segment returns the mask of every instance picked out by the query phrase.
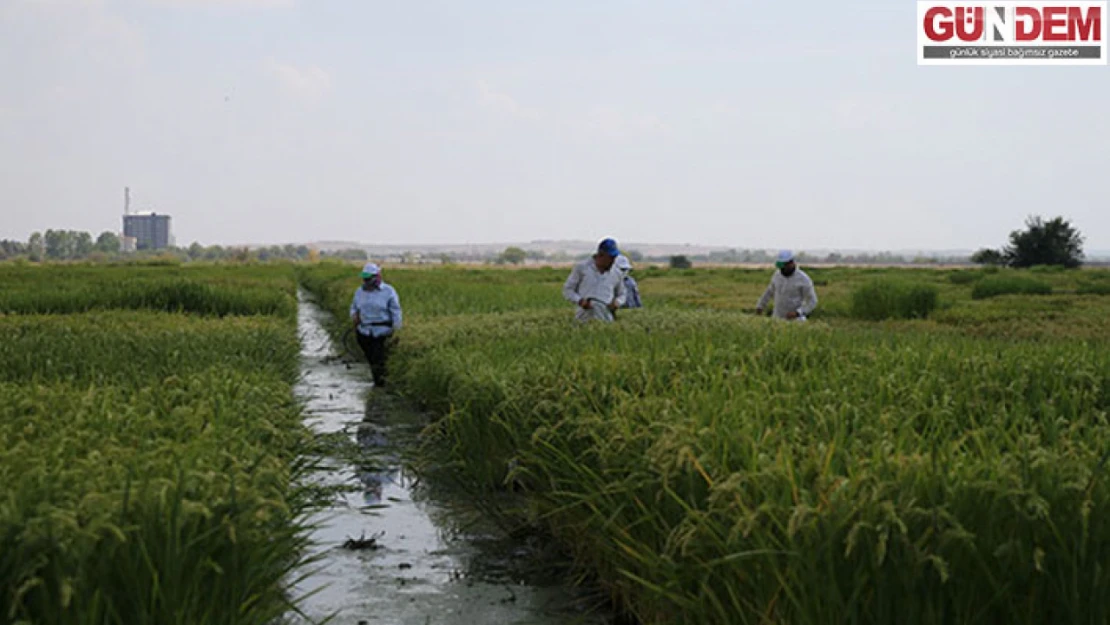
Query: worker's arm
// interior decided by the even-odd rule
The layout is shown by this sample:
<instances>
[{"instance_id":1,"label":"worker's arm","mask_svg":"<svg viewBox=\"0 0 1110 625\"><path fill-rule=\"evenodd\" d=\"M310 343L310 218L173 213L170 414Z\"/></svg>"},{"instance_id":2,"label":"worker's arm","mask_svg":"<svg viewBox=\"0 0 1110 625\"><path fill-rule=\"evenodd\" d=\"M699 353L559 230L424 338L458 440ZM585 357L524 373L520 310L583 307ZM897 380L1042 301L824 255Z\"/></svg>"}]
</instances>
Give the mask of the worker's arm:
<instances>
[{"instance_id":1,"label":"worker's arm","mask_svg":"<svg viewBox=\"0 0 1110 625\"><path fill-rule=\"evenodd\" d=\"M818 302L818 300L812 280L807 280L803 290L803 300L799 312L805 316L809 316L816 307Z\"/></svg>"},{"instance_id":2,"label":"worker's arm","mask_svg":"<svg viewBox=\"0 0 1110 625\"><path fill-rule=\"evenodd\" d=\"M568 277L563 287L563 295L566 300L575 304L579 304L582 298L578 293L578 289L581 283L583 277L581 269L579 265L575 265L571 273Z\"/></svg>"},{"instance_id":3,"label":"worker's arm","mask_svg":"<svg viewBox=\"0 0 1110 625\"><path fill-rule=\"evenodd\" d=\"M774 278L772 278L771 282L766 289L758 301L756 307L757 313L761 314L773 296L774 290Z\"/></svg>"},{"instance_id":4,"label":"worker's arm","mask_svg":"<svg viewBox=\"0 0 1110 625\"><path fill-rule=\"evenodd\" d=\"M353 296L349 314L352 321L353 321L356 328L361 324L361 317L359 312L357 303L358 297L358 292L357 289L354 296Z\"/></svg>"},{"instance_id":5,"label":"worker's arm","mask_svg":"<svg viewBox=\"0 0 1110 625\"><path fill-rule=\"evenodd\" d=\"M402 326L402 311L399 301L399 297L396 291L392 291L388 306L391 318L393 331L399 330Z\"/></svg>"}]
</instances>

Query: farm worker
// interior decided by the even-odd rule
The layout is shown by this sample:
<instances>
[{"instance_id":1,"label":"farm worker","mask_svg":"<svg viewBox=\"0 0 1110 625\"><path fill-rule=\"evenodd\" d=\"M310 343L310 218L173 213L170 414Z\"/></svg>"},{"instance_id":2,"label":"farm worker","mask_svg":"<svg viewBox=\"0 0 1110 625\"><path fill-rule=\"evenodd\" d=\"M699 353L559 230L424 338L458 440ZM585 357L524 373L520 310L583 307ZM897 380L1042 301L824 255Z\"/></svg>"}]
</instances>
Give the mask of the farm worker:
<instances>
[{"instance_id":1,"label":"farm worker","mask_svg":"<svg viewBox=\"0 0 1110 625\"><path fill-rule=\"evenodd\" d=\"M617 270L621 273L626 293L626 300L622 308L642 308L642 304L639 293L637 284L630 274L632 271L632 265L628 257L622 254L616 260L614 264Z\"/></svg>"},{"instance_id":2,"label":"farm worker","mask_svg":"<svg viewBox=\"0 0 1110 625\"><path fill-rule=\"evenodd\" d=\"M614 312L625 303L626 295L622 273L613 269L615 261L620 254L616 241L611 238L606 238L600 242L596 253L590 258L577 263L563 286L564 298L577 306L576 319L582 323L595 319L607 322L614 321Z\"/></svg>"},{"instance_id":3,"label":"farm worker","mask_svg":"<svg viewBox=\"0 0 1110 625\"><path fill-rule=\"evenodd\" d=\"M769 285L756 305L756 313L761 315L769 300L774 299L773 317L780 319L805 321L806 317L817 307L817 297L812 280L801 270L797 268L793 253L787 249L778 254L776 265L778 269L773 275Z\"/></svg>"},{"instance_id":4,"label":"farm worker","mask_svg":"<svg viewBox=\"0 0 1110 625\"><path fill-rule=\"evenodd\" d=\"M402 313L397 293L392 286L383 282L380 269L375 263L367 263L361 271L362 285L355 293L350 308L350 316L355 326L357 340L366 357L371 368L375 387L384 387L386 382L386 364L391 336L402 326Z\"/></svg>"}]
</instances>

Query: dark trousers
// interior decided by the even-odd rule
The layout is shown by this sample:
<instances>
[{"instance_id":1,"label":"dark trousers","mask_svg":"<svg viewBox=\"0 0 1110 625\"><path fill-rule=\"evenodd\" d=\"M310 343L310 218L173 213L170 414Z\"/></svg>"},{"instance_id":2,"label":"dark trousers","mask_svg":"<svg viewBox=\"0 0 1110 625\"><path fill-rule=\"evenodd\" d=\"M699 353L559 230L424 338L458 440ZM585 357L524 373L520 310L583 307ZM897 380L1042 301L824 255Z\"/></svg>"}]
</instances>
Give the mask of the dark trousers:
<instances>
[{"instance_id":1,"label":"dark trousers","mask_svg":"<svg viewBox=\"0 0 1110 625\"><path fill-rule=\"evenodd\" d=\"M388 353L389 336L375 337L365 336L360 332L356 332L358 343L365 355L370 366L375 386L384 386L386 381L386 364Z\"/></svg>"}]
</instances>

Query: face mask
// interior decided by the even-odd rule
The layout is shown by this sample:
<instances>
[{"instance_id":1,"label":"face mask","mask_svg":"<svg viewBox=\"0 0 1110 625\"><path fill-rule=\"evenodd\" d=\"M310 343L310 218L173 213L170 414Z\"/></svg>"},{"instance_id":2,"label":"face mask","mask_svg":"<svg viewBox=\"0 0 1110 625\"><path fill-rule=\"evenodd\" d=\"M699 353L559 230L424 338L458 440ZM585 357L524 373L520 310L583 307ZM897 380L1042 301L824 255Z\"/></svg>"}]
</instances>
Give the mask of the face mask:
<instances>
[{"instance_id":1,"label":"face mask","mask_svg":"<svg viewBox=\"0 0 1110 625\"><path fill-rule=\"evenodd\" d=\"M786 277L790 276L796 271L796 267L791 266L789 267L784 267L780 269L781 273Z\"/></svg>"}]
</instances>

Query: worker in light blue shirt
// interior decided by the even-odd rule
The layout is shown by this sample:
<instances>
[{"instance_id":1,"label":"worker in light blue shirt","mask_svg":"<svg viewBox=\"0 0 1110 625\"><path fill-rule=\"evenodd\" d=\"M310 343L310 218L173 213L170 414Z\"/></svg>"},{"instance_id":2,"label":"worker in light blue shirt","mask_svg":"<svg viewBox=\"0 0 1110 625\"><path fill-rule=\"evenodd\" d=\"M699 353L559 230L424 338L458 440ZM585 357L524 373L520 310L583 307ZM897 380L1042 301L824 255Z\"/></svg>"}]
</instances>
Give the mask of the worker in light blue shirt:
<instances>
[{"instance_id":1,"label":"worker in light blue shirt","mask_svg":"<svg viewBox=\"0 0 1110 625\"><path fill-rule=\"evenodd\" d=\"M402 313L397 293L392 286L383 282L380 269L375 263L367 263L363 268L361 274L364 283L354 294L350 308L350 316L355 326L356 337L369 363L376 387L384 387L386 383L386 363L391 339L402 324Z\"/></svg>"},{"instance_id":2,"label":"worker in light blue shirt","mask_svg":"<svg viewBox=\"0 0 1110 625\"><path fill-rule=\"evenodd\" d=\"M618 256L613 266L621 273L625 288L626 294L626 299L623 308L641 308L643 307L636 281L631 275L633 268L631 263L627 256L623 255Z\"/></svg>"}]
</instances>

